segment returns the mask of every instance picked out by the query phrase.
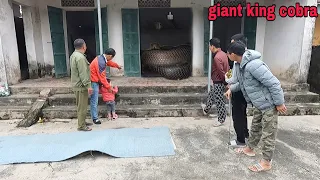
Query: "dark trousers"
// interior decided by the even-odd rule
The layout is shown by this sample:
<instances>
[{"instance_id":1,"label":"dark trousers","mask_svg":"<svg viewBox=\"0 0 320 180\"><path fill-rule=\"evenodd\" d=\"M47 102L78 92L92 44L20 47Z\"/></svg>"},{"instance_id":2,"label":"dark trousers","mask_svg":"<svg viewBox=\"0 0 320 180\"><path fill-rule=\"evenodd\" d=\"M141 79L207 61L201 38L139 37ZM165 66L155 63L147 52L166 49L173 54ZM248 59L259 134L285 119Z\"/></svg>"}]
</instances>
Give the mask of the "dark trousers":
<instances>
[{"instance_id":1,"label":"dark trousers","mask_svg":"<svg viewBox=\"0 0 320 180\"><path fill-rule=\"evenodd\" d=\"M249 138L249 134L247 122L247 112L246 114L247 103L241 91L237 91L239 92L232 93L232 116L237 137L237 140L242 143L245 143L245 138Z\"/></svg>"}]
</instances>

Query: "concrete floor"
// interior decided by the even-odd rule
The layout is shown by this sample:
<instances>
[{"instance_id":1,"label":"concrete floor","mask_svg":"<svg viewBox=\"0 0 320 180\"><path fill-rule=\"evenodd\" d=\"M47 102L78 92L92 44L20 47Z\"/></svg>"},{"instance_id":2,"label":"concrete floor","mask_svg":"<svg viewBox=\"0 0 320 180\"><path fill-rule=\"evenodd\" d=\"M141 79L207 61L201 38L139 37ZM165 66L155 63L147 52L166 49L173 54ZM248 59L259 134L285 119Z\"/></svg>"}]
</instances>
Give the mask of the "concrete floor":
<instances>
[{"instance_id":1,"label":"concrete floor","mask_svg":"<svg viewBox=\"0 0 320 180\"><path fill-rule=\"evenodd\" d=\"M6 165L0 166L0 180L17 180L21 179L26 180L62 179L64 180L83 179L106 180L104 179L135 180L151 180L155 179L159 180L188 179L196 180L201 179L229 179L280 179L287 180L296 179L311 180L320 179L320 141L320 116L296 116L294 117L280 117L279 124L279 129L275 154L274 167L273 171L258 174L250 172L246 167L257 161L259 157L252 158L243 156L238 156L230 149L226 145L229 135L228 131L229 127L229 121L226 122L225 126L217 128L212 127L213 120L192 118L163 118L141 119L120 119L115 122L106 122L105 120L101 126L93 126L94 130L111 128L134 127L150 127L162 125L168 126L171 130L174 142L177 148L175 156L154 158L113 158L100 153L86 154L61 162L53 163L22 164L14 165ZM16 135L42 133L55 133L76 131L76 120L55 120L41 124L37 124L29 128L21 129L14 128L17 121L0 121L0 136L7 135Z\"/></svg>"}]
</instances>

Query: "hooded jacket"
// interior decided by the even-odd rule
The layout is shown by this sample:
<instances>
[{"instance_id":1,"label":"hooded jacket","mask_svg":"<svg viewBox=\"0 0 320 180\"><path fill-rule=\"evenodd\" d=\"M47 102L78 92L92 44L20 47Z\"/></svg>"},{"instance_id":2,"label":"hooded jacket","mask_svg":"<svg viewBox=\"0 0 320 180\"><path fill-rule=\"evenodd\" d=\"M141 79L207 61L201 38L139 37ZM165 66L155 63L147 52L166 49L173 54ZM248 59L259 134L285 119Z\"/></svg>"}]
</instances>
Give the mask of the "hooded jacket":
<instances>
[{"instance_id":1,"label":"hooded jacket","mask_svg":"<svg viewBox=\"0 0 320 180\"><path fill-rule=\"evenodd\" d=\"M239 66L239 74L238 78L240 87L247 102L252 103L254 107L262 111L267 110L276 106L284 104L284 95L283 90L281 87L280 81L273 75L268 67L264 62L260 60L261 54L257 51L251 50L247 50L243 55L242 60Z\"/></svg>"}]
</instances>

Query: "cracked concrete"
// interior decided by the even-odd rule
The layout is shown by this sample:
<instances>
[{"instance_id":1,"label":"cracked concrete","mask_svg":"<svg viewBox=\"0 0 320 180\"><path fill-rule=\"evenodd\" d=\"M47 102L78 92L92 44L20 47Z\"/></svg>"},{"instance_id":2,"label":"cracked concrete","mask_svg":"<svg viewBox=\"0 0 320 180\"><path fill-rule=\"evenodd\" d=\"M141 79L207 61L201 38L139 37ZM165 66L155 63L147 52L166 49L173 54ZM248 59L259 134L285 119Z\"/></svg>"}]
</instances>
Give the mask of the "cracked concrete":
<instances>
[{"instance_id":1,"label":"cracked concrete","mask_svg":"<svg viewBox=\"0 0 320 180\"><path fill-rule=\"evenodd\" d=\"M127 179L137 180L152 179L190 179L194 180L199 179L275 179L280 180L297 179L312 180L320 178L320 174L318 170L320 169L320 141L320 116L285 117L280 117L279 126L274 162L274 168L272 171L259 174L250 172L247 167L258 160L260 156L253 158L242 156L237 156L226 144L229 138L229 121L222 127L216 128L212 127L213 120L201 118L157 118L119 119L114 122L104 121L101 126L93 126L94 130L113 128L138 127L169 126L176 146L176 155L168 157L128 158L115 158L96 152L92 153L84 153L74 158L61 162L28 164L6 165L0 167L0 179L4 180L33 179L61 179L65 180L78 179L120 179L118 180ZM68 132L76 130L76 120L61 119L57 119L43 124L37 124L31 127L18 129L14 125L19 121L0 121L0 135L12 135Z\"/></svg>"}]
</instances>

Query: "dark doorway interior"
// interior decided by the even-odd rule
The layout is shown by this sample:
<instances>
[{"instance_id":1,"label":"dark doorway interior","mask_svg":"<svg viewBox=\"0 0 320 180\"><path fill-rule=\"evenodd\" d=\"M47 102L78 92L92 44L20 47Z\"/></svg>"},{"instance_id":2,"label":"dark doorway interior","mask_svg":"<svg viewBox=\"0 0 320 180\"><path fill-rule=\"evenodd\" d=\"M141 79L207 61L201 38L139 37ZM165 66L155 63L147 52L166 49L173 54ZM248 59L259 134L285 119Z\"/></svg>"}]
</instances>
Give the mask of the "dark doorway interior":
<instances>
[{"instance_id":1,"label":"dark doorway interior","mask_svg":"<svg viewBox=\"0 0 320 180\"><path fill-rule=\"evenodd\" d=\"M29 79L29 70L27 56L25 38L24 31L24 27L22 14L20 10L20 6L15 4L13 4L14 18L16 34L18 48L19 58L20 67L21 75L21 80L24 80Z\"/></svg>"},{"instance_id":2,"label":"dark doorway interior","mask_svg":"<svg viewBox=\"0 0 320 180\"><path fill-rule=\"evenodd\" d=\"M88 61L90 62L95 58L96 54L96 46L95 31L94 16L94 12L92 11L69 11L67 12L66 12L68 40L68 47L70 54L74 51L73 43L75 39L80 38L84 39L86 43L87 47L87 49L86 53Z\"/></svg>"},{"instance_id":3,"label":"dark doorway interior","mask_svg":"<svg viewBox=\"0 0 320 180\"><path fill-rule=\"evenodd\" d=\"M241 33L242 19L242 18L238 17L240 18L217 18L217 20L213 22L213 36L220 39L221 44L221 49L225 52L226 52L231 40L230 38L234 35L240 33ZM229 60L230 69L231 68L233 67L233 62Z\"/></svg>"},{"instance_id":4,"label":"dark doorway interior","mask_svg":"<svg viewBox=\"0 0 320 180\"><path fill-rule=\"evenodd\" d=\"M169 47L183 45L189 45L192 47L191 43L192 41L192 12L190 8L140 8L139 11L140 35L140 40L141 54L147 50L152 49L151 44L155 43L163 47ZM142 69L142 76L147 77L156 77L160 75L153 70L146 66L142 63L141 65ZM169 20L167 16L170 12L173 16L173 20Z\"/></svg>"}]
</instances>

